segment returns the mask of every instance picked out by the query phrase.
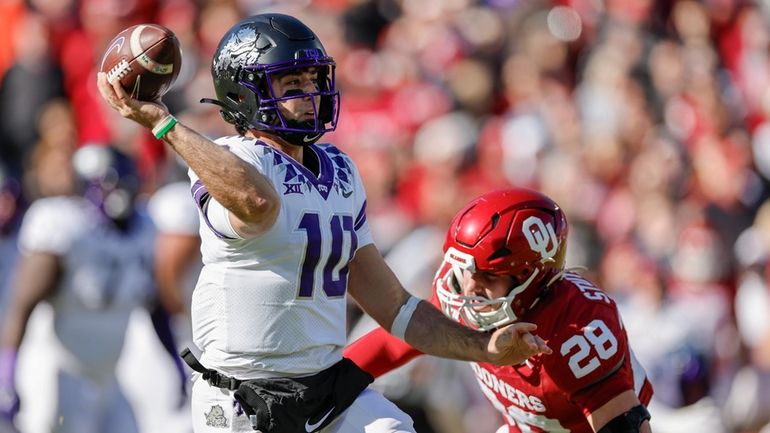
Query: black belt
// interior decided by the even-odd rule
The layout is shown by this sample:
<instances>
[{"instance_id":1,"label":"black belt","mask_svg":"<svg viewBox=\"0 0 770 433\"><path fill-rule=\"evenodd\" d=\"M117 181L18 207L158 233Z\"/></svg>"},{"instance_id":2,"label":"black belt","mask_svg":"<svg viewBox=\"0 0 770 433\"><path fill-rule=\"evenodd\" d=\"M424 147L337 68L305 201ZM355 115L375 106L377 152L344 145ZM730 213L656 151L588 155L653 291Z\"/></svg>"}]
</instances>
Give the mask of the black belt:
<instances>
[{"instance_id":1,"label":"black belt","mask_svg":"<svg viewBox=\"0 0 770 433\"><path fill-rule=\"evenodd\" d=\"M237 390L240 385L243 381L223 374L217 371L210 369L204 367L190 350L189 348L185 348L180 354L180 355L187 365L194 370L202 374L202 378L208 382L212 386L233 391Z\"/></svg>"}]
</instances>

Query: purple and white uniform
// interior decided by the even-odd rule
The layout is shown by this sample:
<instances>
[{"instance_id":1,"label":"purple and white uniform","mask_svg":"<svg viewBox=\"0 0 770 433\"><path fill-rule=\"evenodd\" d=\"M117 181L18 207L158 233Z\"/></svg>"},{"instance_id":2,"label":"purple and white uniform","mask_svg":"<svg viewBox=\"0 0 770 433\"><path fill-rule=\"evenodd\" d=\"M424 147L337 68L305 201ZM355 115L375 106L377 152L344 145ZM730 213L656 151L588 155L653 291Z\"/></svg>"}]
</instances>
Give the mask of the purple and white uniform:
<instances>
[{"instance_id":1,"label":"purple and white uniform","mask_svg":"<svg viewBox=\"0 0 770 433\"><path fill-rule=\"evenodd\" d=\"M193 339L202 352L203 365L243 379L262 377L308 375L329 367L341 359L341 352L346 343L345 313L348 266L357 249L372 242L365 214L366 197L358 172L349 157L331 145L311 145L305 151L315 152L320 162L320 173L318 177L282 152L253 139L242 137L226 137L217 142L252 165L271 181L281 198L281 208L273 228L256 238L239 239L233 230L223 233L212 226L205 212L212 199L201 181L191 172L193 194L201 209L201 228L203 268L192 300Z\"/></svg>"},{"instance_id":2,"label":"purple and white uniform","mask_svg":"<svg viewBox=\"0 0 770 433\"><path fill-rule=\"evenodd\" d=\"M77 197L51 197L35 201L25 215L19 238L19 246L22 254L37 252L52 254L59 258L62 271L58 285L50 299L55 340L54 354L48 359L57 363L57 386L47 391L57 394L57 408L51 429L58 432L96 433L106 431L135 432L137 428L130 406L118 385L116 370L122 351L131 313L136 308L145 305L154 293L154 283L151 269L153 252L154 230L147 218L138 217L129 233L120 232L87 200ZM20 352L20 369L23 358Z\"/></svg>"},{"instance_id":3,"label":"purple and white uniform","mask_svg":"<svg viewBox=\"0 0 770 433\"><path fill-rule=\"evenodd\" d=\"M329 367L342 359L342 349L346 344L346 300L348 265L358 249L373 242L366 219L366 197L358 171L349 157L330 144L314 144L304 149L317 155L320 168L318 176L283 153L254 139L242 137L226 137L217 141L254 167L271 181L281 198L281 207L275 225L259 236L244 240L230 227L226 209L212 199L202 182L190 171L193 195L200 208L203 267L192 300L193 339L197 347L202 350L201 362L207 367L241 379L311 375ZM376 391L366 388L347 410L321 431L325 433L414 433L410 418ZM196 433L253 432L247 419L238 409L230 391L212 387L202 380L195 380L192 396L193 427Z\"/></svg>"}]
</instances>

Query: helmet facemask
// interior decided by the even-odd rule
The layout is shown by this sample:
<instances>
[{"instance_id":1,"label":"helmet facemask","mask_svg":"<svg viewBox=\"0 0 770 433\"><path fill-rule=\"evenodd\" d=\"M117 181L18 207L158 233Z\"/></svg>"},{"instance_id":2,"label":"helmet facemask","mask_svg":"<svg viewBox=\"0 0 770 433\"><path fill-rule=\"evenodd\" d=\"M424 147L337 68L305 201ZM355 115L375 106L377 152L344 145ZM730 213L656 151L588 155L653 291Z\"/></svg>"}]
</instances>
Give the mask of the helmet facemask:
<instances>
[{"instance_id":1,"label":"helmet facemask","mask_svg":"<svg viewBox=\"0 0 770 433\"><path fill-rule=\"evenodd\" d=\"M482 296L464 295L462 290L463 272L467 271L472 273L477 271L473 257L450 247L444 257L444 264L449 264L451 269L442 280L437 282L437 294L445 314L455 320L459 318L468 326L481 331L496 329L519 320L513 308L516 297L527 289L538 275L540 270L536 268L525 281L511 288L506 296L492 299ZM478 311L478 309L487 306L491 307L490 311Z\"/></svg>"},{"instance_id":2,"label":"helmet facemask","mask_svg":"<svg viewBox=\"0 0 770 433\"><path fill-rule=\"evenodd\" d=\"M522 319L549 291L549 286L563 275L568 227L565 216L557 204L542 194L522 188L512 188L482 195L468 204L452 220L444 245L444 270L448 274L444 281L436 281L438 297L446 314L456 319L461 318L466 325L487 331ZM463 294L462 285L464 271L472 273L481 272L497 276L509 276L512 280L511 285L505 296L493 299L482 296L468 296Z\"/></svg>"},{"instance_id":3,"label":"helmet facemask","mask_svg":"<svg viewBox=\"0 0 770 433\"><path fill-rule=\"evenodd\" d=\"M273 132L293 144L306 145L314 143L325 133L335 130L338 118L339 96L335 82L335 63L331 58L322 56L313 50L306 50L319 57L308 60L297 60L274 64L245 66L240 75L239 84L245 87L256 95L257 109L253 118L248 125L255 129ZM313 92L306 92L299 90L293 90L281 95L276 94L273 84L281 75L292 70L315 67L318 74L317 90ZM313 120L301 122L286 118L279 108L279 104L288 100L309 98L312 104Z\"/></svg>"}]
</instances>

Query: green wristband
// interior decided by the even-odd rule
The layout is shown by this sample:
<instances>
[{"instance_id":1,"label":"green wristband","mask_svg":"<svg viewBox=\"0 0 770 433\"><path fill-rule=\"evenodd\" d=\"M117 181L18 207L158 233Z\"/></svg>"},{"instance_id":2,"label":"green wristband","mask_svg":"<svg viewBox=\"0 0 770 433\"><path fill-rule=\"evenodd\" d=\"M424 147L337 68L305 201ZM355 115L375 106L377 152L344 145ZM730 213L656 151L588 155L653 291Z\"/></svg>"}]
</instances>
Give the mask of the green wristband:
<instances>
[{"instance_id":1,"label":"green wristband","mask_svg":"<svg viewBox=\"0 0 770 433\"><path fill-rule=\"evenodd\" d=\"M152 130L153 135L158 139L162 139L168 132L172 128L179 122L174 116L169 114L156 126Z\"/></svg>"}]
</instances>

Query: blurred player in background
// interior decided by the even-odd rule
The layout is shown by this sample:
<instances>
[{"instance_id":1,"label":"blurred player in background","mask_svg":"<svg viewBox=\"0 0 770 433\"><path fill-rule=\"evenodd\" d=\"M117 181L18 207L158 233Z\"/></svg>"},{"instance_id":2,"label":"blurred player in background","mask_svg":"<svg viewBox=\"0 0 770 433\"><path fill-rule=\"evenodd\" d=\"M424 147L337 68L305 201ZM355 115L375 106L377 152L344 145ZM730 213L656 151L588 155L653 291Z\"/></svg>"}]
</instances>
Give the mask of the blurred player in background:
<instances>
[{"instance_id":1,"label":"blurred player in background","mask_svg":"<svg viewBox=\"0 0 770 433\"><path fill-rule=\"evenodd\" d=\"M473 329L488 331L522 320L538 324L538 332L555 351L553 355L531 357L524 363L501 367L483 363L471 363L481 389L502 415L506 423L497 433L541 431L553 432L604 433L650 432L649 414L645 407L653 392L641 366L635 360L614 301L592 283L564 268L568 227L565 215L556 203L542 194L527 189L508 189L485 194L472 201L456 215L446 236L444 261L435 277L432 303L449 317ZM381 327L362 337L346 349L345 355L376 377L420 355L420 351L389 335Z\"/></svg>"},{"instance_id":2,"label":"blurred player in background","mask_svg":"<svg viewBox=\"0 0 770 433\"><path fill-rule=\"evenodd\" d=\"M148 211L156 230L154 265L156 281L158 286L159 300L172 317L173 330L180 349L190 345L192 341L189 307L193 289L201 268L200 245L198 210L191 199L189 183L184 180L166 184L157 190L148 202Z\"/></svg>"},{"instance_id":3,"label":"blurred player in background","mask_svg":"<svg viewBox=\"0 0 770 433\"><path fill-rule=\"evenodd\" d=\"M18 231L18 218L21 213L19 201L21 191L19 183L10 177L6 169L0 164L0 317L5 317L7 304L10 290L11 277L16 264L18 253L17 245ZM0 389L0 408L10 407L14 408L16 404L16 395L9 389L4 390ZM14 432L11 417L0 415L0 433ZM0 373L8 376L10 372ZM0 331L2 331L2 323L0 323ZM5 381L0 376L0 382Z\"/></svg>"},{"instance_id":4,"label":"blurred player in background","mask_svg":"<svg viewBox=\"0 0 770 433\"><path fill-rule=\"evenodd\" d=\"M20 201L21 190L19 182L12 178L4 167L0 164L0 316L4 315L9 290L10 278L16 263L17 251L17 241L19 220L22 213Z\"/></svg>"},{"instance_id":5,"label":"blurred player in background","mask_svg":"<svg viewBox=\"0 0 770 433\"><path fill-rule=\"evenodd\" d=\"M2 326L0 351L0 416L11 421L19 409L19 400L15 390L16 360L30 315L39 302L46 301L52 306L54 332L56 336L55 356L49 361L58 363L55 416L50 427L51 431L80 433L137 432L137 425L133 412L116 379L116 367L120 357L131 312L137 307L157 306L152 270L154 230L148 218L137 210L134 201L139 187L131 159L108 147L86 146L75 152L73 162L83 196L64 195L38 199L27 211L20 230L19 244L22 254L12 287L12 296ZM151 318L163 345L174 356L175 347L165 312L160 308L152 307ZM184 374L177 358L178 373Z\"/></svg>"},{"instance_id":6,"label":"blurred player in background","mask_svg":"<svg viewBox=\"0 0 770 433\"><path fill-rule=\"evenodd\" d=\"M202 374L192 387L193 426L197 432L297 431L358 432L414 432L410 418L376 392L366 388L372 378L341 356L346 340L346 291L380 324L425 352L468 360L475 359L497 364L514 363L551 349L530 333L536 327L523 323L482 334L458 325L405 291L373 245L366 218L366 198L358 172L351 159L331 144L315 144L323 134L336 128L339 100L333 59L327 55L316 35L296 18L279 14L255 15L235 25L222 37L211 66L218 100L207 100L218 105L225 120L234 125L238 135L211 141L176 120L162 104L132 100L118 82L108 83L104 73L98 76L100 94L116 111L149 129L172 146L190 167L194 196L201 212L203 268L192 299L193 339L203 355L200 362L188 355L185 359Z\"/></svg>"},{"instance_id":7,"label":"blurred player in background","mask_svg":"<svg viewBox=\"0 0 770 433\"><path fill-rule=\"evenodd\" d=\"M641 269L633 292L618 301L628 335L635 341L635 353L648 371L648 376L656 391L649 405L656 417L654 424L656 433L673 433L696 430L702 433L725 433L734 430L725 423L733 409L727 402L728 391L738 366L738 336L728 298L730 291L730 264L725 258L728 253L718 232L704 221L694 220L681 229L666 278L656 278L661 272L649 263ZM750 404L740 404L741 423L750 423ZM654 339L648 337L651 322L659 326ZM742 397L760 404L761 398L751 399L749 390L743 389Z\"/></svg>"}]
</instances>

